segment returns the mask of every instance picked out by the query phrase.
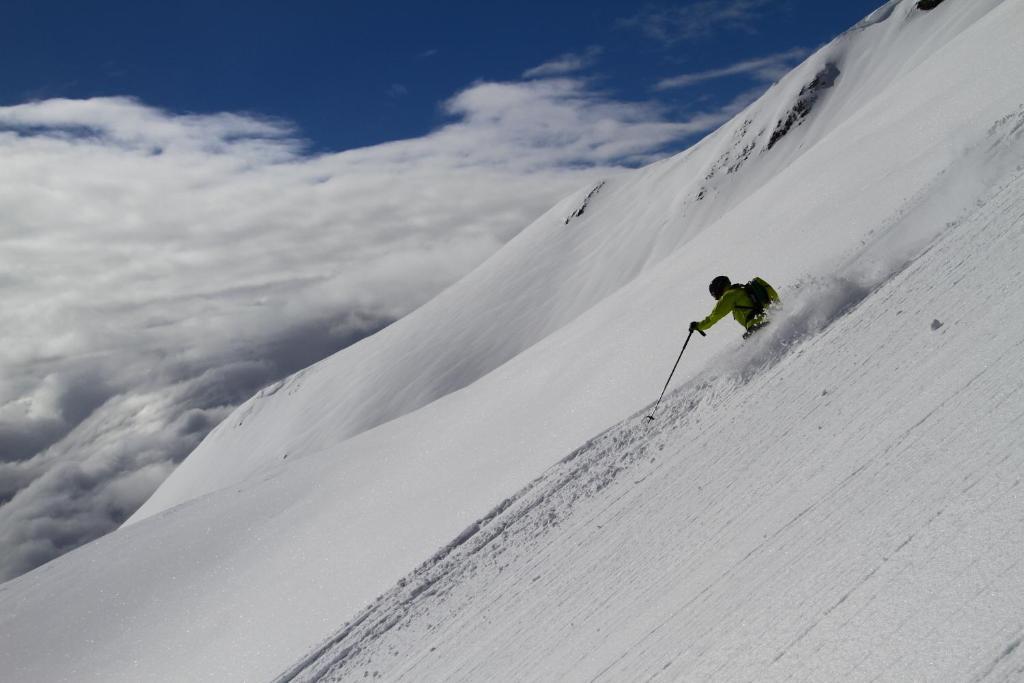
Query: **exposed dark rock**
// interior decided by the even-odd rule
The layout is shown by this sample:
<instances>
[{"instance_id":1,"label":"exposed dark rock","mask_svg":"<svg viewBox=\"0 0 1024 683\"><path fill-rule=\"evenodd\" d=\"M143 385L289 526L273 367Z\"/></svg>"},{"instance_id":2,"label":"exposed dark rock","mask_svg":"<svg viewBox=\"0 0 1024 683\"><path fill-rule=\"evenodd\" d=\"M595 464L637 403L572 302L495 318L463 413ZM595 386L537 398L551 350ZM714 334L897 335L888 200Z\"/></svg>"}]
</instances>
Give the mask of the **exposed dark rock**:
<instances>
[{"instance_id":1,"label":"exposed dark rock","mask_svg":"<svg viewBox=\"0 0 1024 683\"><path fill-rule=\"evenodd\" d=\"M748 159L756 146L757 135L745 145L752 120L746 119L733 136L732 148L718 159L711 167L705 177L705 181L710 181L723 170L729 175L739 170ZM704 191L697 198L701 199Z\"/></svg>"},{"instance_id":2,"label":"exposed dark rock","mask_svg":"<svg viewBox=\"0 0 1024 683\"><path fill-rule=\"evenodd\" d=\"M751 155L756 146L756 141L752 141L742 149L736 161L728 167L727 174L732 174L738 171Z\"/></svg>"},{"instance_id":3,"label":"exposed dark rock","mask_svg":"<svg viewBox=\"0 0 1024 683\"><path fill-rule=\"evenodd\" d=\"M921 10L927 11L935 8L941 4L945 0L920 0L917 4L917 8Z\"/></svg>"},{"instance_id":4,"label":"exposed dark rock","mask_svg":"<svg viewBox=\"0 0 1024 683\"><path fill-rule=\"evenodd\" d=\"M588 207L591 200L605 185L607 181L602 181L588 194L581 206L564 220L564 224L568 225L570 221L583 215Z\"/></svg>"},{"instance_id":5,"label":"exposed dark rock","mask_svg":"<svg viewBox=\"0 0 1024 683\"><path fill-rule=\"evenodd\" d=\"M810 113L823 92L833 87L840 74L838 67L833 63L828 63L822 71L817 74L813 80L802 88L794 105L787 117L779 122L772 134L767 146L768 151L791 131L794 126L799 126Z\"/></svg>"}]
</instances>

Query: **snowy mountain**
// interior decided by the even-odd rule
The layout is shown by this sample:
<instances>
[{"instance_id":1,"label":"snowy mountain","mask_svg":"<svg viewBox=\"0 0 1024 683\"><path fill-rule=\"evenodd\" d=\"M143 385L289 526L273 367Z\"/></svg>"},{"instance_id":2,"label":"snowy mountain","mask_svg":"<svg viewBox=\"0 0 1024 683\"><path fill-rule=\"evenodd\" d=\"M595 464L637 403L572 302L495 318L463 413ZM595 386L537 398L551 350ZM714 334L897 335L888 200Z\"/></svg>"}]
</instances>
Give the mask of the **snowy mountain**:
<instances>
[{"instance_id":1,"label":"snowy mountain","mask_svg":"<svg viewBox=\"0 0 1024 683\"><path fill-rule=\"evenodd\" d=\"M1023 323L1013 314L1024 277L1024 0L947 0L925 11L913 0L893 0L812 56L721 129L681 155L581 190L552 209L468 277L413 314L366 340L258 394L218 427L121 530L0 587L0 672L13 680L225 680L399 678L410 680L580 679L757 680L811 679L1013 680L1024 676L1024 506ZM730 320L691 343L657 421L644 423L690 322L711 309L706 282L721 272L742 280L760 274L779 288L785 303L770 327L745 344Z\"/></svg>"}]
</instances>

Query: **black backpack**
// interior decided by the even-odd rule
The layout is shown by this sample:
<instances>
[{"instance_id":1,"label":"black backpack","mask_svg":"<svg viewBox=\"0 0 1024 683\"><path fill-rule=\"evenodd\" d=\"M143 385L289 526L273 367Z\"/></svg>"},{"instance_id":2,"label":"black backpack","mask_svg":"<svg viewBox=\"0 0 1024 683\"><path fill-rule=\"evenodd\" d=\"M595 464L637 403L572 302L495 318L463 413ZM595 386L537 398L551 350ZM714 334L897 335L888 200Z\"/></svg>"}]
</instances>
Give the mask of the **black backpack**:
<instances>
[{"instance_id":1,"label":"black backpack","mask_svg":"<svg viewBox=\"0 0 1024 683\"><path fill-rule=\"evenodd\" d=\"M770 295L766 287L756 278L741 286L754 304L752 307L741 307L743 308L754 311L754 316L761 315L772 302Z\"/></svg>"}]
</instances>

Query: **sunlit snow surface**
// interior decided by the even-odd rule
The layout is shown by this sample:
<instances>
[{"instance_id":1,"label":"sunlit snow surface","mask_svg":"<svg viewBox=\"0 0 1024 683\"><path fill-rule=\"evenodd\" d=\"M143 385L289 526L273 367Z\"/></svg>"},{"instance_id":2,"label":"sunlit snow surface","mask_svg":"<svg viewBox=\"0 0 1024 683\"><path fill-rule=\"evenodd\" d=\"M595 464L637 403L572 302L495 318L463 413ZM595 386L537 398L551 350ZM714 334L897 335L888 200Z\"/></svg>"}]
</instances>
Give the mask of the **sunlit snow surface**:
<instances>
[{"instance_id":1,"label":"sunlit snow surface","mask_svg":"<svg viewBox=\"0 0 1024 683\"><path fill-rule=\"evenodd\" d=\"M824 48L719 132L683 155L608 181L572 219L594 187L581 188L458 285L395 326L255 397L217 429L126 528L0 587L0 674L10 680L270 680L277 675L490 680L519 678L729 680L1009 679L1024 676L1022 438L1024 201L1019 165L1024 157L1024 0L949 0L928 13L903 0ZM779 287L787 306L770 328L745 345L730 320L690 346L658 422L645 426L638 418L657 396L690 321L708 312L707 280L723 271L738 279L760 274ZM807 89L831 63L840 73L831 88ZM768 151L773 135L795 110L793 125ZM485 524L476 521L522 491ZM423 564L457 537L462 544Z\"/></svg>"},{"instance_id":2,"label":"sunlit snow surface","mask_svg":"<svg viewBox=\"0 0 1024 683\"><path fill-rule=\"evenodd\" d=\"M637 414L587 443L484 519L446 553L425 564L282 680L350 680L380 673L388 680L876 680L1020 680L1024 672L1024 508L1024 327L1005 327L999 293L1024 288L1024 173L1018 172L1009 184L923 256L865 299L837 297L805 307L677 390L653 426Z\"/></svg>"}]
</instances>

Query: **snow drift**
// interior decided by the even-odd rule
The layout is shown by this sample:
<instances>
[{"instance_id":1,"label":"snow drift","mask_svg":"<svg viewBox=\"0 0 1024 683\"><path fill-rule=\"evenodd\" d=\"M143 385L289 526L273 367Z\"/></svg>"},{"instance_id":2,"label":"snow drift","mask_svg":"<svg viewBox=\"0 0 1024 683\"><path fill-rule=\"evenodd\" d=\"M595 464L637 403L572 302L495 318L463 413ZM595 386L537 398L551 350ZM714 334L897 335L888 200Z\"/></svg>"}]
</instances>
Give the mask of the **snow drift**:
<instances>
[{"instance_id":1,"label":"snow drift","mask_svg":"<svg viewBox=\"0 0 1024 683\"><path fill-rule=\"evenodd\" d=\"M1006 314L1004 292L1020 289L1020 164L1024 97L1024 1L952 0L924 13L910 0L894 0L811 57L730 123L682 155L578 191L530 226L489 261L423 308L371 338L260 393L219 426L122 530L0 587L0 669L18 679L97 680L269 679L278 674L428 678L539 677L753 677L1005 675L1020 666L1018 611L1004 609L1023 588L1019 549L1021 421L1012 414L1024 378L1018 357L1024 325ZM706 282L721 271L740 279L758 274L779 286L786 312L756 344L742 345L727 321L686 352L666 418L650 433L627 419L655 398L689 321L707 312ZM458 541L366 611L367 605L453 539ZM930 661L908 645L933 642ZM554 464L555 468L516 498L513 494ZM440 570L437 584L418 578Z\"/></svg>"}]
</instances>

